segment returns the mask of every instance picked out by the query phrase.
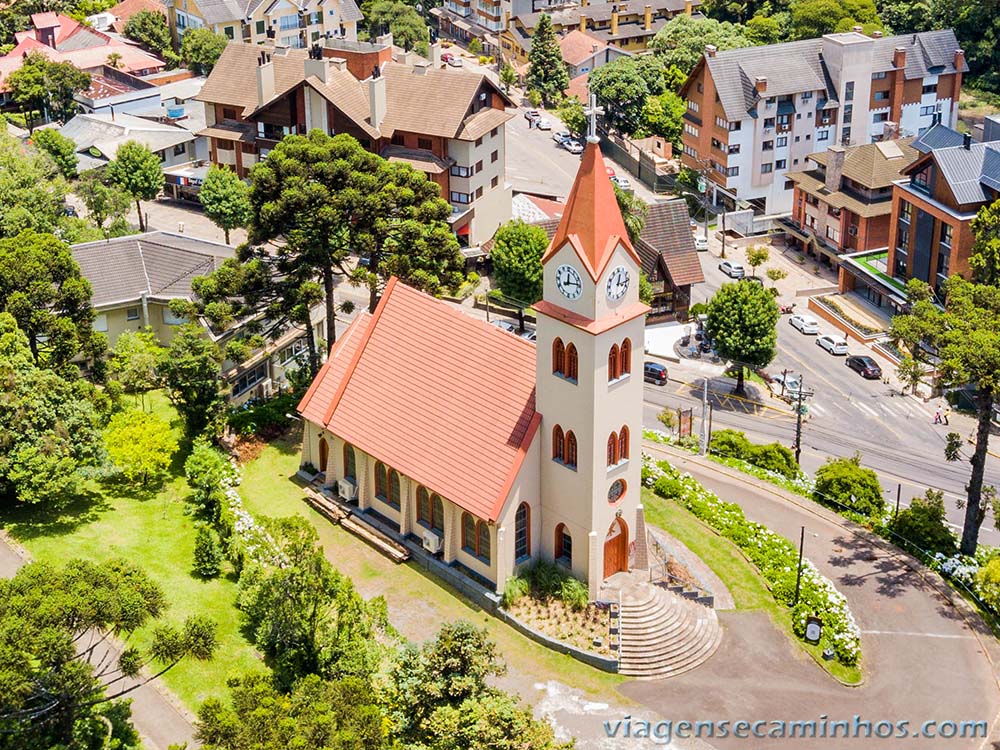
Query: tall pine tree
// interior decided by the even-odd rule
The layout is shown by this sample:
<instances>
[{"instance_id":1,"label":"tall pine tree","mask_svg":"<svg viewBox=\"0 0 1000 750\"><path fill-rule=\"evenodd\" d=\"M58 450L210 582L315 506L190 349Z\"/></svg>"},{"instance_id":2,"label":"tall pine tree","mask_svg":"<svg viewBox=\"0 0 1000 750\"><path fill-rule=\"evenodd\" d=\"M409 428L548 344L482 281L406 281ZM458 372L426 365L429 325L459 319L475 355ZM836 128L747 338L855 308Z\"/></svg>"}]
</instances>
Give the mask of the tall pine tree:
<instances>
[{"instance_id":1,"label":"tall pine tree","mask_svg":"<svg viewBox=\"0 0 1000 750\"><path fill-rule=\"evenodd\" d=\"M563 61L561 51L552 26L551 17L547 14L541 14L531 39L532 46L529 55L529 69L527 77L528 89L538 91L547 105L558 101L570 83L567 69Z\"/></svg>"}]
</instances>

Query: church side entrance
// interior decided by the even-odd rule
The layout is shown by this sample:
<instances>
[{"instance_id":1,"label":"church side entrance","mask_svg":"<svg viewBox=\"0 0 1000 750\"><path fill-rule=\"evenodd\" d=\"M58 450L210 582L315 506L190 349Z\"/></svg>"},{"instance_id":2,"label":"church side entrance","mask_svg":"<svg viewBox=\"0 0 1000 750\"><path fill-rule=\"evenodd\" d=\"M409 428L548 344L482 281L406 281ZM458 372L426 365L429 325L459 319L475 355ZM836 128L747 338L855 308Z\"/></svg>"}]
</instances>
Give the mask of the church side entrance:
<instances>
[{"instance_id":1,"label":"church side entrance","mask_svg":"<svg viewBox=\"0 0 1000 750\"><path fill-rule=\"evenodd\" d=\"M627 527L621 518L616 518L612 523L606 536L604 548L604 579L619 572L628 570L628 532Z\"/></svg>"}]
</instances>

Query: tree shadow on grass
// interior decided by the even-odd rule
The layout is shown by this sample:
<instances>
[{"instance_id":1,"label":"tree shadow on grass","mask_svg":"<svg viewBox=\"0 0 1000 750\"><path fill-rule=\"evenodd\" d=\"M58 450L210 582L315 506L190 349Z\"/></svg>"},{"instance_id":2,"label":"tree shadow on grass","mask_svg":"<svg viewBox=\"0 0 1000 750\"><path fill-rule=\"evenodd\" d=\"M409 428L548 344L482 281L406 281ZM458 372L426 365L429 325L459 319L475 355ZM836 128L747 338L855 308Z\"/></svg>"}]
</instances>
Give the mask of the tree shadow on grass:
<instances>
[{"instance_id":1,"label":"tree shadow on grass","mask_svg":"<svg viewBox=\"0 0 1000 750\"><path fill-rule=\"evenodd\" d=\"M73 533L82 527L100 520L101 515L113 509L104 494L89 486L77 491L64 502L57 505L18 505L0 510L0 526L5 527L17 540L65 536Z\"/></svg>"}]
</instances>

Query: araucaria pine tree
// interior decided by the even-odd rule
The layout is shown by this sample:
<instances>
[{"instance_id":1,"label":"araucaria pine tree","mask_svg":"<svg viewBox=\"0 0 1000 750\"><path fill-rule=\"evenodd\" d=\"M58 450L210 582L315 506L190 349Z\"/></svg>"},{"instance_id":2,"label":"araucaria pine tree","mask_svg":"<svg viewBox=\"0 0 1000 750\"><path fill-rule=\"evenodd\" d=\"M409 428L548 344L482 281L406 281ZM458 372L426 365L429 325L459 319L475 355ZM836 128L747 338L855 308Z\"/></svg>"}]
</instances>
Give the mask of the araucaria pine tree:
<instances>
[{"instance_id":1,"label":"araucaria pine tree","mask_svg":"<svg viewBox=\"0 0 1000 750\"><path fill-rule=\"evenodd\" d=\"M562 58L562 54L552 26L549 14L542 14L537 23L532 39L532 46L529 55L529 69L527 77L527 89L538 91L547 105L557 102L569 84L569 75Z\"/></svg>"}]
</instances>

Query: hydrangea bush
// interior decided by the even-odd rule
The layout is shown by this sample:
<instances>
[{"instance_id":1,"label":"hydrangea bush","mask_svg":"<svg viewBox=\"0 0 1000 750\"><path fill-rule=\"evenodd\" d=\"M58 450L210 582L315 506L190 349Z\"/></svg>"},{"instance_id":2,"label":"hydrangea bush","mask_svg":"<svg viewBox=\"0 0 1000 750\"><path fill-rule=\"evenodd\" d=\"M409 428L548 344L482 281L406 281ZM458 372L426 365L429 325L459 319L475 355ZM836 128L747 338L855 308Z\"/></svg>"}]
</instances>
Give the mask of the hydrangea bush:
<instances>
[{"instance_id":1,"label":"hydrangea bush","mask_svg":"<svg viewBox=\"0 0 1000 750\"><path fill-rule=\"evenodd\" d=\"M232 472L224 476L221 481L221 487L226 499L226 509L222 521L230 531L227 546L228 555L239 572L248 561L267 566L283 567L288 564L278 545L273 538L255 519L251 513L244 508L242 498L237 488L241 481L240 473L234 462Z\"/></svg>"},{"instance_id":2,"label":"hydrangea bush","mask_svg":"<svg viewBox=\"0 0 1000 750\"><path fill-rule=\"evenodd\" d=\"M734 542L760 571L776 600L788 607L793 607L794 600L798 551L791 542L761 524L747 520L740 505L724 501L706 489L689 474L677 472L667 461L655 461L644 454L642 472L643 484L660 496L678 502L725 537ZM855 666L860 658L860 632L845 598L808 560L803 560L799 602L792 612L793 633L804 638L807 616L818 616L824 623L821 646L831 648L839 661L848 666Z\"/></svg>"}]
</instances>

